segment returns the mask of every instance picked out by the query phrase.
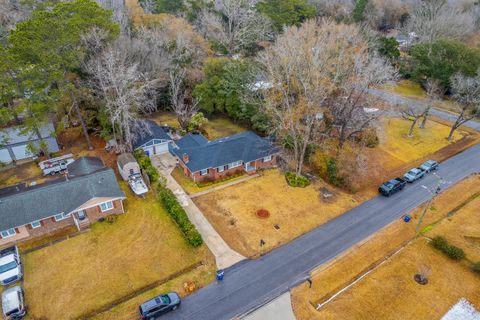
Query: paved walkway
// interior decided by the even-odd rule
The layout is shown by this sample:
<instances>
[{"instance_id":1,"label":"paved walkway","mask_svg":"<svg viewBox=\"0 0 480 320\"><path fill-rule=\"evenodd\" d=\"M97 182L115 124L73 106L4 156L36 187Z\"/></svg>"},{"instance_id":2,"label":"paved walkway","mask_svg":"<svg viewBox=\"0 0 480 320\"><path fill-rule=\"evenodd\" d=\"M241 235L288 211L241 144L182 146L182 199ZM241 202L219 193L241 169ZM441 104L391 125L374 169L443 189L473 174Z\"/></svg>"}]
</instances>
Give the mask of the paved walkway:
<instances>
[{"instance_id":1,"label":"paved walkway","mask_svg":"<svg viewBox=\"0 0 480 320\"><path fill-rule=\"evenodd\" d=\"M216 258L216 264L218 269L224 269L229 267L246 258L229 247L228 245L215 230L199 209L171 175L172 172L176 164L175 158L169 154L164 154L162 155L152 157L152 163L167 180L167 187L171 189L176 196L179 202L185 210L189 218L202 236L205 243Z\"/></svg>"},{"instance_id":2,"label":"paved walkway","mask_svg":"<svg viewBox=\"0 0 480 320\"><path fill-rule=\"evenodd\" d=\"M243 320L294 320L296 319L292 309L290 292L286 292L274 300L259 309L244 317L243 316Z\"/></svg>"},{"instance_id":3,"label":"paved walkway","mask_svg":"<svg viewBox=\"0 0 480 320\"><path fill-rule=\"evenodd\" d=\"M192 194L190 196L191 199L219 190L228 187L241 183L248 181L259 176L259 174L252 174L254 175L249 175L240 179L229 182L203 191Z\"/></svg>"},{"instance_id":4,"label":"paved walkway","mask_svg":"<svg viewBox=\"0 0 480 320\"><path fill-rule=\"evenodd\" d=\"M396 94L390 92L374 89L369 89L369 93L378 97L379 97L387 102L392 104L405 105L412 105L419 106L423 107L426 103L422 101L417 99L410 98L406 98ZM452 122L456 121L457 117L455 114L435 108L430 109L430 114L442 119ZM480 122L473 120L471 120L462 125L480 131Z\"/></svg>"}]
</instances>

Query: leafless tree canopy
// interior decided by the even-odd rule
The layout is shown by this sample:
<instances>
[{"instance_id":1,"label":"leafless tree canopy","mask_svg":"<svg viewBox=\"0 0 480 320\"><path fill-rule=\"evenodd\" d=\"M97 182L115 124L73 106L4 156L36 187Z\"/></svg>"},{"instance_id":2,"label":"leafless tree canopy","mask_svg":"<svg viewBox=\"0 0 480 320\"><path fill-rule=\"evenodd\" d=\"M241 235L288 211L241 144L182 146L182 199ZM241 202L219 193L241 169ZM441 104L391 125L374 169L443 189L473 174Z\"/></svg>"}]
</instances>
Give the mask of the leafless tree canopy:
<instances>
[{"instance_id":1,"label":"leafless tree canopy","mask_svg":"<svg viewBox=\"0 0 480 320\"><path fill-rule=\"evenodd\" d=\"M471 34L476 29L472 10L464 10L464 8L454 3L450 3L446 0L418 0L414 6L406 27L406 31L411 32L415 32L420 42L432 42L442 38L446 38L461 39Z\"/></svg>"},{"instance_id":2,"label":"leafless tree canopy","mask_svg":"<svg viewBox=\"0 0 480 320\"><path fill-rule=\"evenodd\" d=\"M99 95L103 97L108 115L115 133L117 127L120 131L121 135L120 137L131 151L133 141L138 133L140 135L145 128L141 120L141 115L146 112L152 111L155 107L152 82L145 77L145 74L140 71L137 63L132 64L126 52L117 47L122 44L121 38L102 51L98 56L91 60L87 68L94 80L93 85Z\"/></svg>"},{"instance_id":3,"label":"leafless tree canopy","mask_svg":"<svg viewBox=\"0 0 480 320\"><path fill-rule=\"evenodd\" d=\"M273 86L266 94L266 110L274 122L276 132L292 141L293 155L296 167L296 173L300 175L307 146L321 135L334 132L339 139L340 145L350 137L368 127L377 116L375 113L366 111L373 98L366 94L368 87L382 84L394 78L395 72L385 60L369 52L368 47L357 27L352 25L337 24L330 20L324 20L318 25L313 21L309 21L299 28L295 27L287 28L274 45L261 54L259 60L265 72L264 78ZM325 118L329 119L328 123L333 123L334 130L325 127Z\"/></svg>"},{"instance_id":4,"label":"leafless tree canopy","mask_svg":"<svg viewBox=\"0 0 480 320\"><path fill-rule=\"evenodd\" d=\"M459 103L459 114L456 121L452 126L448 139L451 140L455 131L462 125L468 121L480 117L480 68L475 77L467 77L461 74L456 74L451 78L452 90L454 99Z\"/></svg>"},{"instance_id":5,"label":"leafless tree canopy","mask_svg":"<svg viewBox=\"0 0 480 320\"><path fill-rule=\"evenodd\" d=\"M247 48L257 43L265 38L270 29L270 24L267 18L260 14L255 9L256 0L219 0L215 2L215 11L211 11L207 9L203 9L199 16L197 24L204 36L217 42L225 46L231 52L236 52L243 48Z\"/></svg>"}]
</instances>

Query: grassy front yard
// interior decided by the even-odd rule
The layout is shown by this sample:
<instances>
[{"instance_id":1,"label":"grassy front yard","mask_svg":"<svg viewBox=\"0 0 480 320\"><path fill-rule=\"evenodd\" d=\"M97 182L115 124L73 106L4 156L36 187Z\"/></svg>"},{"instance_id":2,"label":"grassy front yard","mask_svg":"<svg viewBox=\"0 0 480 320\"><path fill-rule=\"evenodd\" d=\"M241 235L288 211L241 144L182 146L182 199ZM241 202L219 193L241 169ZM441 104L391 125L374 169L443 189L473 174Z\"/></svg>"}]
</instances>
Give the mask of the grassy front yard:
<instances>
[{"instance_id":1,"label":"grassy front yard","mask_svg":"<svg viewBox=\"0 0 480 320\"><path fill-rule=\"evenodd\" d=\"M339 215L358 204L361 200L356 196L349 195L320 181L316 182L305 188L294 188L287 185L284 175L278 169L272 169L263 172L261 176L243 183L223 189L195 198L195 202L220 234L232 248L246 256L252 256L270 250L295 238ZM270 217L263 219L257 217L256 212L261 209L269 210ZM334 195L330 198L324 199L320 190L325 187ZM260 239L265 240L265 245L260 246Z\"/></svg>"},{"instance_id":2,"label":"grassy front yard","mask_svg":"<svg viewBox=\"0 0 480 320\"><path fill-rule=\"evenodd\" d=\"M25 289L31 317L46 317L50 319L72 319L96 310L138 289L165 278L200 261L208 263L203 272L192 277L200 286L211 281L214 268L213 257L205 246L195 249L190 247L152 193L144 200L133 197L123 182L122 186L129 196L125 203L126 213L119 216L117 221L111 224L106 222L93 224L91 231L52 246L24 255L25 271ZM135 299L135 305L126 305L125 314L134 315L137 307ZM128 315L124 315L114 319L133 319ZM151 297L145 294L141 299Z\"/></svg>"},{"instance_id":3,"label":"grassy front yard","mask_svg":"<svg viewBox=\"0 0 480 320\"><path fill-rule=\"evenodd\" d=\"M332 261L312 272L313 287L303 284L292 290L292 302L297 320L330 319L438 319L463 296L479 308L480 298L478 294L479 278L470 269L465 261L461 262L451 260L427 243L426 238L420 237L412 242L402 251L352 286L317 312L315 306L326 301L333 295L357 279L367 271L376 266L388 255L395 252L415 236L415 228L423 206L412 211L413 218L411 222L396 221ZM480 259L480 249L478 245L480 237L480 225L478 221L478 208L480 204L480 176L473 176L454 186L436 198L427 212L422 229L426 231L425 237L441 235L446 237L449 242L464 249L469 259L476 261ZM412 279L422 265L428 266L432 272L427 286L421 286Z\"/></svg>"},{"instance_id":4,"label":"grassy front yard","mask_svg":"<svg viewBox=\"0 0 480 320\"><path fill-rule=\"evenodd\" d=\"M386 90L404 97L411 98L424 98L426 97L426 93L419 83L418 85L418 83L408 80L402 80L397 83L397 84L390 86L387 87Z\"/></svg>"}]
</instances>

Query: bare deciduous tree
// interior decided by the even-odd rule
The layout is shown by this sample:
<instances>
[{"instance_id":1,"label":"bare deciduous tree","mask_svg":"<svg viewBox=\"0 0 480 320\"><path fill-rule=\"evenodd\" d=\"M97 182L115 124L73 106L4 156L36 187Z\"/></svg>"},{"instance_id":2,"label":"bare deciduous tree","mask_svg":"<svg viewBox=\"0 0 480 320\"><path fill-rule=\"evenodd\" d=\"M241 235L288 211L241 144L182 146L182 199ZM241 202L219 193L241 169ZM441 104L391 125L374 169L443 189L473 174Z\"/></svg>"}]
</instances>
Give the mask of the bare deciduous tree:
<instances>
[{"instance_id":1,"label":"bare deciduous tree","mask_svg":"<svg viewBox=\"0 0 480 320\"><path fill-rule=\"evenodd\" d=\"M454 75L451 79L452 90L454 99L458 102L459 108L459 114L450 131L448 139L452 140L454 132L461 126L472 119L480 117L480 69L479 69L476 76L472 77L467 77L461 74Z\"/></svg>"},{"instance_id":2,"label":"bare deciduous tree","mask_svg":"<svg viewBox=\"0 0 480 320\"><path fill-rule=\"evenodd\" d=\"M108 115L113 127L114 133L117 127L120 131L122 141L126 144L128 149L131 150L133 141L137 138L137 134L142 133L146 128L140 118L141 113L152 111L155 107L152 91L152 87L151 83L139 69L137 64L131 64L126 55L122 51L115 47L115 43L106 48L94 59L88 64L88 70L94 80L93 84L100 96L104 97Z\"/></svg>"},{"instance_id":3,"label":"bare deciduous tree","mask_svg":"<svg viewBox=\"0 0 480 320\"><path fill-rule=\"evenodd\" d=\"M385 59L373 54L369 53L365 44L361 45L363 41L358 33L356 35L358 45L355 50L347 51L340 55L335 67L337 90L330 100L329 107L333 122L334 127L339 131L334 134L338 135L339 147L341 148L346 141L361 133L366 129L380 116L381 112L374 109L378 103L378 98L372 95L367 94L369 88L380 86L395 79L396 73L392 66ZM347 58L345 54L349 55Z\"/></svg>"},{"instance_id":4,"label":"bare deciduous tree","mask_svg":"<svg viewBox=\"0 0 480 320\"><path fill-rule=\"evenodd\" d=\"M424 129L426 125L426 124L430 111L434 104L436 102L439 100L443 93L442 91L442 87L437 80L432 79L428 79L425 86L426 88L427 100L427 104L424 113L422 121L419 127L419 128Z\"/></svg>"},{"instance_id":5,"label":"bare deciduous tree","mask_svg":"<svg viewBox=\"0 0 480 320\"><path fill-rule=\"evenodd\" d=\"M259 41L264 39L271 28L268 19L256 11L255 6L258 0L219 0L215 2L215 13L204 9L200 15L197 23L200 29L206 37L214 40L222 44L231 52L236 52L242 49L250 47Z\"/></svg>"},{"instance_id":6,"label":"bare deciduous tree","mask_svg":"<svg viewBox=\"0 0 480 320\"><path fill-rule=\"evenodd\" d=\"M179 123L182 129L186 129L188 124L193 116L199 109L199 105L197 100L192 99L191 95L190 90L186 89L184 84L186 71L183 69L175 69L170 72L170 94L171 98L172 108L176 115Z\"/></svg>"},{"instance_id":7,"label":"bare deciduous tree","mask_svg":"<svg viewBox=\"0 0 480 320\"><path fill-rule=\"evenodd\" d=\"M475 22L471 11L464 11L462 7L444 0L418 0L413 8L406 26L406 31L415 33L419 41L424 42L433 42L441 38L446 38L461 39L469 35L474 31Z\"/></svg>"},{"instance_id":8,"label":"bare deciduous tree","mask_svg":"<svg viewBox=\"0 0 480 320\"><path fill-rule=\"evenodd\" d=\"M403 109L401 112L402 116L406 119L412 121L407 136L409 137L413 137L414 135L413 133L415 126L421 118L425 116L426 112L426 108L422 105L418 104L411 104Z\"/></svg>"}]
</instances>

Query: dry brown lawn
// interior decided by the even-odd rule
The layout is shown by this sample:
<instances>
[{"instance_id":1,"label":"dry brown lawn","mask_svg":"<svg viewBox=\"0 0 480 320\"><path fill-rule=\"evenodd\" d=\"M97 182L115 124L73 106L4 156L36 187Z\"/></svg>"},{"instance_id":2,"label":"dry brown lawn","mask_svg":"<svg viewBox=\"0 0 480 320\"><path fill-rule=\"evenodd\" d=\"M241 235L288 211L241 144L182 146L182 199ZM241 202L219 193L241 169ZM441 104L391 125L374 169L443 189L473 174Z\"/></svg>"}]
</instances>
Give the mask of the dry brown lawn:
<instances>
[{"instance_id":1,"label":"dry brown lawn","mask_svg":"<svg viewBox=\"0 0 480 320\"><path fill-rule=\"evenodd\" d=\"M287 185L284 175L278 169L272 169L263 172L261 176L240 184L216 191L194 199L195 202L220 234L232 248L247 256L253 256L268 251L277 246L286 243L352 208L360 203L363 199L334 188L320 181L315 182L305 188L294 188ZM324 200L320 192L320 188L327 188L335 194L328 200ZM267 209L270 213L270 217L266 219L258 218L255 212L260 209ZM259 246L261 238L267 243L263 246ZM278 230L274 228L275 224L279 226Z\"/></svg>"},{"instance_id":2,"label":"dry brown lawn","mask_svg":"<svg viewBox=\"0 0 480 320\"><path fill-rule=\"evenodd\" d=\"M200 285L211 281L214 265L212 255L205 246L195 249L188 245L177 227L151 192L144 200L131 196L125 201L126 213L119 216L117 221L111 224L106 222L94 224L89 232L46 248L24 255L25 279L24 285L29 308L29 314L33 317L48 319L73 319L83 314L91 312L138 289L162 279L201 260L209 265L201 276L196 278ZM132 314L137 306L129 305L127 308ZM129 194L126 185L122 182L123 189Z\"/></svg>"},{"instance_id":3,"label":"dry brown lawn","mask_svg":"<svg viewBox=\"0 0 480 320\"><path fill-rule=\"evenodd\" d=\"M400 220L391 224L337 258L312 272L313 287L303 284L292 290L292 302L297 319L423 319L440 318L460 297L464 297L479 307L480 297L478 290L480 278L471 272L465 263L450 260L427 244L423 237L415 240L400 253L361 280L351 288L323 307L320 312L315 311L314 306L325 301L341 289L352 282L365 272L378 264L387 256L414 238L417 221L423 207L419 207L412 212L413 218L411 223L405 223ZM430 230L425 234L429 237L440 234L446 237L451 243L463 248L470 259L478 260L480 249L477 242L480 235L480 225L478 221L478 208L480 204L480 176L473 176L454 186L436 198L427 212L422 230ZM424 287L413 282L413 276L424 263L432 270L429 284ZM449 213L453 215L449 218L445 218Z\"/></svg>"}]
</instances>

